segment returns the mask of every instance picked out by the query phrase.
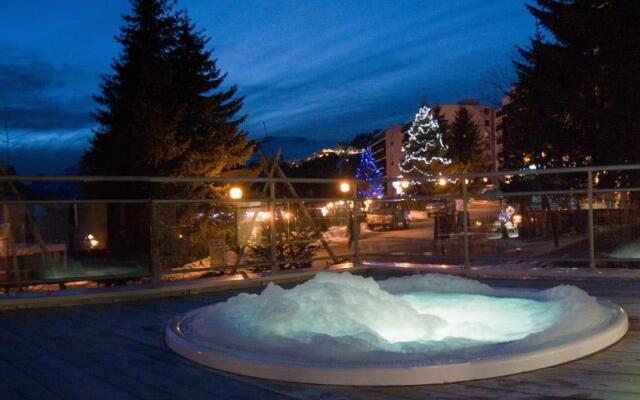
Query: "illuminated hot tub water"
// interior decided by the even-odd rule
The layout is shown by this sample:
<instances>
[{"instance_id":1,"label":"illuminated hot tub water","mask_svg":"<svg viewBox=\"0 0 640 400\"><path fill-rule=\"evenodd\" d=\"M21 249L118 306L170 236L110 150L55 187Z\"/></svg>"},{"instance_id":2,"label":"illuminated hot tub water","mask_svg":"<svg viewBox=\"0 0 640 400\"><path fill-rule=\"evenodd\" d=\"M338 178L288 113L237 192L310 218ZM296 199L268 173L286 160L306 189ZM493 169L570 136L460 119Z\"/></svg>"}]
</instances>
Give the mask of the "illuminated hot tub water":
<instances>
[{"instance_id":1,"label":"illuminated hot tub water","mask_svg":"<svg viewBox=\"0 0 640 400\"><path fill-rule=\"evenodd\" d=\"M271 284L259 295L242 293L225 302L197 309L171 322L166 331L166 341L173 350L185 357L214 368L250 376L288 381L345 385L404 385L449 382L506 375L551 366L585 356L613 344L625 334L628 328L627 316L622 309L608 302L600 301L574 286L559 286L543 291L495 289L474 280L439 274L416 275L379 281L349 274L322 272L309 281L288 290Z\"/></svg>"}]
</instances>

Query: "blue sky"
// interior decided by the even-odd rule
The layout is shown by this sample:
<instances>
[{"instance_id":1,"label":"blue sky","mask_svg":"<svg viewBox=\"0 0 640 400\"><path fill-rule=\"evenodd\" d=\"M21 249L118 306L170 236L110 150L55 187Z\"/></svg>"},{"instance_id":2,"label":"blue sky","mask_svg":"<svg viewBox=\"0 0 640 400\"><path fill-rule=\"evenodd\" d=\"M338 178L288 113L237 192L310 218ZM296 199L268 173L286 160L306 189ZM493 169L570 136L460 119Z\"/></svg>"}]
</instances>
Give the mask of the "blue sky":
<instances>
[{"instance_id":1,"label":"blue sky","mask_svg":"<svg viewBox=\"0 0 640 400\"><path fill-rule=\"evenodd\" d=\"M228 73L226 84L237 84L246 101L243 110L248 116L244 129L253 137L262 136L264 121L272 135L343 140L357 133L409 120L423 99L432 102L455 102L463 98L476 98L484 101L497 100L499 93L492 83L496 74L503 83L512 73L511 61L515 45L526 45L535 23L520 0L455 0L449 1L323 0L178 0L178 7L186 9L197 25L206 30L221 69ZM91 95L97 92L101 74L109 73L111 60L118 54L119 47L113 39L121 24L121 16L130 9L126 0L5 1L0 16L0 127L7 123L10 136L12 161L21 173L58 172L75 163L88 142L94 122L90 114L94 106ZM4 153L4 135L0 135L0 144Z\"/></svg>"}]
</instances>

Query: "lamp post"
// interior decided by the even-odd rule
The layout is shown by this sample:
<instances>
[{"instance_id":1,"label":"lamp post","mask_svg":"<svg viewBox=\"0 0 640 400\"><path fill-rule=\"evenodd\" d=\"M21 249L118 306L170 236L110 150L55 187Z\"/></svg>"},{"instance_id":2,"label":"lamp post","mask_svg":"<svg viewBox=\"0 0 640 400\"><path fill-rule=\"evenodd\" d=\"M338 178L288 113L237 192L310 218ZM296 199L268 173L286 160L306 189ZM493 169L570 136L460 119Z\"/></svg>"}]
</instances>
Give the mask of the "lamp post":
<instances>
[{"instance_id":1,"label":"lamp post","mask_svg":"<svg viewBox=\"0 0 640 400\"><path fill-rule=\"evenodd\" d=\"M235 210L235 240L236 248L239 249L239 224L238 209L239 211L238 201L234 202ZM243 190L239 187L235 186L230 188L229 193L229 197L233 200L240 200L243 195Z\"/></svg>"},{"instance_id":2,"label":"lamp post","mask_svg":"<svg viewBox=\"0 0 640 400\"><path fill-rule=\"evenodd\" d=\"M340 192L344 194L346 194L350 192L351 188L350 184L348 182L344 181L340 183L339 188ZM350 221L350 209L348 209L348 218Z\"/></svg>"},{"instance_id":3,"label":"lamp post","mask_svg":"<svg viewBox=\"0 0 640 400\"><path fill-rule=\"evenodd\" d=\"M354 222L352 218L352 211L347 200L347 219L346 224L347 232L349 240L348 242L350 247L353 240L353 232ZM344 181L340 183L339 189L341 193L346 194L351 191L351 186L348 182ZM352 205L355 209L355 201L353 201ZM358 192L355 190L354 195Z\"/></svg>"}]
</instances>

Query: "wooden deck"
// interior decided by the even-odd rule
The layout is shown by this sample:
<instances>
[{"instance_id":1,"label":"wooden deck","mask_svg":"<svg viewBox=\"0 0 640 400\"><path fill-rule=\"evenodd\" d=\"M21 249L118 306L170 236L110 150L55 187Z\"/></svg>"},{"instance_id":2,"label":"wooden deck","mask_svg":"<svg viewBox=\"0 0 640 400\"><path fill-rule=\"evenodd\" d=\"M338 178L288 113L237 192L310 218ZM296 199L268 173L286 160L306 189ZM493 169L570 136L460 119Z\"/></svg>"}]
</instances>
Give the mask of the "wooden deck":
<instances>
[{"instance_id":1,"label":"wooden deck","mask_svg":"<svg viewBox=\"0 0 640 400\"><path fill-rule=\"evenodd\" d=\"M6 311L0 313L0 399L177 399L287 399L435 399L484 398L534 399L543 398L581 399L640 399L640 280L573 282L591 294L610 299L626 309L630 317L630 331L619 343L599 353L565 365L508 377L453 384L405 387L338 387L292 384L241 377L199 366L172 353L164 343L164 328L170 318L199 306L221 301L238 292L232 292L126 303L36 310ZM487 280L493 286L545 288L559 283L546 281Z\"/></svg>"}]
</instances>

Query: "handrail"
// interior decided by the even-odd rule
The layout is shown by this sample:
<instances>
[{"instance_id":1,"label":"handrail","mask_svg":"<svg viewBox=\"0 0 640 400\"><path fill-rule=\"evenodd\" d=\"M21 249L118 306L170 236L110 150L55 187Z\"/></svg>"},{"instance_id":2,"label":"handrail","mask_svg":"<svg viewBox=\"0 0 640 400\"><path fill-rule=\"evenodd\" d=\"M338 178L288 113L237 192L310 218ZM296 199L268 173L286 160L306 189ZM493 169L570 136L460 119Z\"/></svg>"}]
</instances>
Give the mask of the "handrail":
<instances>
[{"instance_id":1,"label":"handrail","mask_svg":"<svg viewBox=\"0 0 640 400\"><path fill-rule=\"evenodd\" d=\"M89 182L133 182L156 183L177 183L200 182L207 183L211 182L230 183L248 182L253 183L267 183L272 181L278 183L287 181L297 183L334 183L344 180L353 180L353 178L288 178L248 177L210 177L198 176L176 177L134 176L109 176L101 175L97 176L81 175L0 175L0 181L66 181ZM474 178L527 175L560 174L565 174L607 171L627 171L640 170L640 164L631 164L629 165L606 165L560 168L549 168L476 172L461 174L443 174L442 177L449 178ZM372 178L371 181L388 182L399 180L399 178L391 177ZM434 177L411 177L412 181L420 182L432 180Z\"/></svg>"},{"instance_id":2,"label":"handrail","mask_svg":"<svg viewBox=\"0 0 640 400\"><path fill-rule=\"evenodd\" d=\"M76 182L169 184L173 183L238 184L267 183L268 192L256 191L255 195L240 199L218 198L151 198L145 197L128 199L118 198L109 199L73 198L12 199L0 198L0 205L42 205L119 204L148 204L153 211L155 205L208 203L241 207L257 203L269 210L271 215L277 215L275 207L289 203L293 205L306 203L337 202L341 201L357 203L366 200L359 196L358 189L372 182L391 182L404 180L400 178L384 177L366 181L349 178L216 177L159 177L137 176L61 176L29 175L21 176L1 175L0 182ZM598 187L594 181L597 172L612 171L640 171L640 165L609 165L584 167L517 170L442 175L446 178L462 179L462 185L457 186L457 193L429 195L389 196L371 201L427 201L435 198L463 200L464 218L461 231L464 241L463 255L452 259L462 259L464 266L469 267L472 260L482 260L487 257L471 255L469 235L473 235L472 229L467 220L470 214L469 203L475 199L504 199L531 196L563 196L578 195L587 197L589 257L558 258L559 261L589 261L590 267L595 268L597 263L611 261L596 254L595 245L594 208L595 196L599 194L628 192L633 193L640 192L640 187ZM472 192L464 179L542 175L550 174L577 174L581 181L574 187L547 190L541 189L529 190ZM346 181L351 185L351 192L338 196L300 198L276 194L276 183L327 184L336 185ZM349 232L353 240L348 254L341 254L340 258L349 257L357 262L361 258L371 254L361 248L360 217L360 206L348 215ZM268 260L256 264L271 266L273 272L278 272L282 264L294 261L300 262L330 260L328 256L314 257L303 260L283 260L275 256L275 221L270 217L270 228L271 253ZM64 282L66 278L37 280L26 277L23 281L0 281L0 285L19 284L28 284L36 282ZM158 272L154 266L154 253L149 254L151 269L147 275L158 279ZM407 178L413 182L433 181L433 177ZM100 280L108 278L97 276L93 277L81 276L85 280ZM207 270L202 268L182 269L178 272L202 271ZM252 263L242 263L228 268L237 268ZM432 260L444 259L440 256L431 255ZM640 260L622 258L617 261ZM492 259L499 260L501 256L491 256ZM154 232L150 226L150 237ZM208 269L213 270L220 266L215 266ZM519 258L503 257L510 260ZM150 248L156 245L149 243Z\"/></svg>"}]
</instances>

